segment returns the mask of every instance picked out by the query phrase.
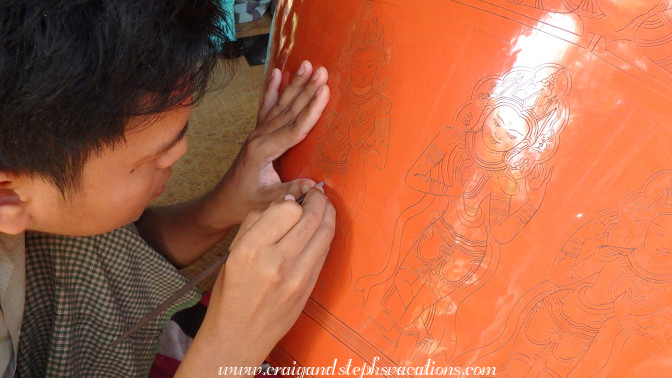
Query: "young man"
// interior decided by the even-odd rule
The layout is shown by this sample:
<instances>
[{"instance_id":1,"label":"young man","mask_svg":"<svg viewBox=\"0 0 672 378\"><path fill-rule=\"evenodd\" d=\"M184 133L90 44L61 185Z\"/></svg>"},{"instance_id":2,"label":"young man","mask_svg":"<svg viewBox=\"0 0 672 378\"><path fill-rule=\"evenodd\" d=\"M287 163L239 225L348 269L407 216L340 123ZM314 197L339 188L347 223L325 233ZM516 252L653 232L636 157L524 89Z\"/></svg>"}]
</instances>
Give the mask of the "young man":
<instances>
[{"instance_id":1,"label":"young man","mask_svg":"<svg viewBox=\"0 0 672 378\"><path fill-rule=\"evenodd\" d=\"M0 372L12 377L18 364L25 375L56 374L94 375L145 374L144 361L130 361L139 351L129 340L114 348L113 341L129 323L123 298L98 298L95 304L104 307L110 299L118 302L112 316L119 329L95 332L102 321L91 312L93 331L77 328L82 320L65 316L84 307L68 289L69 282L79 280L73 291L103 292L109 286L122 293L138 289L117 284L124 270L105 262L110 253L129 253L115 238L106 247L92 246L97 258L67 266L73 276L62 277L55 256L24 243L24 231L31 230L49 234L84 236L123 231L140 237L178 267L190 264L220 240L232 225L242 223L228 261L216 281L206 317L177 374L184 376L216 376L220 366L258 366L297 318L314 285L333 237L334 208L309 178L282 183L273 167L273 161L305 137L322 113L329 98L326 70L304 61L284 91L279 95L281 73L273 69L260 107L257 129L250 135L232 167L213 190L201 198L171 207L144 209L161 192L173 165L186 151L185 131L191 106L201 97L215 61L217 25L221 15L216 1L204 0L33 0L13 0L0 3ZM71 340L84 337L92 352L104 351L99 360L120 352L121 357L108 360L129 368L102 365L83 374L75 357L83 354ZM25 304L26 309L43 300L43 317L23 315L25 291L33 292ZM83 253L69 241L59 258ZM31 266L43 266L42 280L31 280ZM99 268L105 273L88 283L86 273ZM293 199L307 192L302 207ZM46 335L35 331L48 320ZM162 279L158 277L138 277L151 282ZM24 278L25 260L29 267Z\"/></svg>"}]
</instances>

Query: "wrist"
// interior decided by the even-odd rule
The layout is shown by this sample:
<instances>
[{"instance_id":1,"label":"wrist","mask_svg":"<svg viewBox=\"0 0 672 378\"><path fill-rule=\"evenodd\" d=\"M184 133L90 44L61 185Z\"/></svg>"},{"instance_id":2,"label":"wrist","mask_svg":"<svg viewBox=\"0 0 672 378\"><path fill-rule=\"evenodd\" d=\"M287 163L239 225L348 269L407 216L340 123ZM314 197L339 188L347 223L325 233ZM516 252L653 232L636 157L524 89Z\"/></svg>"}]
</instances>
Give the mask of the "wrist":
<instances>
[{"instance_id":1,"label":"wrist","mask_svg":"<svg viewBox=\"0 0 672 378\"><path fill-rule=\"evenodd\" d=\"M254 368L261 366L268 353L264 352L266 348L260 345L256 337L242 335L235 330L214 329L209 326L207 321L204 321L193 342L187 352L199 356L199 360L211 363L217 371L220 367L243 368L247 367ZM200 356L208 356L207 359Z\"/></svg>"},{"instance_id":2,"label":"wrist","mask_svg":"<svg viewBox=\"0 0 672 378\"><path fill-rule=\"evenodd\" d=\"M228 195L226 190L220 190L219 185L214 189L207 193L199 199L199 211L198 222L203 226L215 233L226 233L232 227L242 222L245 214L238 214L242 212L234 207L232 201Z\"/></svg>"}]
</instances>

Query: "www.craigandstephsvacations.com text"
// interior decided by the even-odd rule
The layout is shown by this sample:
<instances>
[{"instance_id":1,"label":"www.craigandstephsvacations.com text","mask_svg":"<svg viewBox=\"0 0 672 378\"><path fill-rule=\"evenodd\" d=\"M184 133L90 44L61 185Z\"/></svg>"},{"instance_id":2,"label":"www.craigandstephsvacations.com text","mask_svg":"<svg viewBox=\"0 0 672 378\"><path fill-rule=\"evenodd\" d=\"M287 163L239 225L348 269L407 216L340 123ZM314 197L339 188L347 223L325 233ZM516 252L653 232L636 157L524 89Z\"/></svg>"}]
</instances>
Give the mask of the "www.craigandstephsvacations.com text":
<instances>
[{"instance_id":1,"label":"www.craigandstephsvacations.com text","mask_svg":"<svg viewBox=\"0 0 672 378\"><path fill-rule=\"evenodd\" d=\"M271 367L267 368L255 367L220 367L218 374L238 376L245 375L271 375L292 376L300 378L307 376L325 376L334 375L363 377L376 375L381 376L406 376L410 375L415 376L492 376L496 375L496 367L462 367L464 366L453 367L435 366L436 362L429 359L424 366L416 367L382 366L377 366L377 362L381 359L375 356L370 364L365 362L360 366L353 366L351 358L346 364L339 365L335 358L332 365L327 367L311 367L297 366L295 360L292 367Z\"/></svg>"}]
</instances>

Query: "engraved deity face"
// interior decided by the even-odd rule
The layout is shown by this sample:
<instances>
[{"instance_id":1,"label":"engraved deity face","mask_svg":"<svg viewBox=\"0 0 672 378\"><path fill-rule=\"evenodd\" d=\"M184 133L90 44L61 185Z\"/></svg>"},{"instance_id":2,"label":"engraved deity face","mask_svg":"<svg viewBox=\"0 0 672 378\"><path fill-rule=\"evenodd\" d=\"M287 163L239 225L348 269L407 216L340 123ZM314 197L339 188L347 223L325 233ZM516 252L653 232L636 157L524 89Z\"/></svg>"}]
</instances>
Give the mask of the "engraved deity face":
<instances>
[{"instance_id":1,"label":"engraved deity face","mask_svg":"<svg viewBox=\"0 0 672 378\"><path fill-rule=\"evenodd\" d=\"M357 51L354 55L350 63L350 81L352 86L359 88L363 88L371 85L372 84L377 72L379 64L379 53L374 49L363 49Z\"/></svg>"},{"instance_id":2,"label":"engraved deity face","mask_svg":"<svg viewBox=\"0 0 672 378\"><path fill-rule=\"evenodd\" d=\"M672 214L662 214L657 216L652 220L646 233L644 245L650 257L659 262L670 262L672 259Z\"/></svg>"},{"instance_id":3,"label":"engraved deity face","mask_svg":"<svg viewBox=\"0 0 672 378\"><path fill-rule=\"evenodd\" d=\"M506 152L511 150L523 141L530 131L526 120L519 114L517 110L507 105L499 105L487 115L481 133L485 146L494 151L501 152Z\"/></svg>"}]
</instances>

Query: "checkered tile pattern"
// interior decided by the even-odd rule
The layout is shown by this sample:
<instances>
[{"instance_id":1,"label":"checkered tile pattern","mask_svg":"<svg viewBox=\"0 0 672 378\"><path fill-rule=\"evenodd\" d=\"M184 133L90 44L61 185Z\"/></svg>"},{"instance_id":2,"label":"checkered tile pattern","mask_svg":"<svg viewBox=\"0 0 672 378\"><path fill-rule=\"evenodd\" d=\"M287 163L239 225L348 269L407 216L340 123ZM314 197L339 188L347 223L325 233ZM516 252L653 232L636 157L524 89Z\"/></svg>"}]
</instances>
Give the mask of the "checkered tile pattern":
<instances>
[{"instance_id":1,"label":"checkered tile pattern","mask_svg":"<svg viewBox=\"0 0 672 378\"><path fill-rule=\"evenodd\" d=\"M149 246L139 235L133 224L106 234L88 237L68 237L39 233L26 233L26 304L19 348L19 376L24 377L64 376L107 377L146 376L154 358L161 330L172 314L197 303L200 295L197 289L191 291L149 324L117 346L112 345L122 333L188 281L172 265Z\"/></svg>"}]
</instances>

